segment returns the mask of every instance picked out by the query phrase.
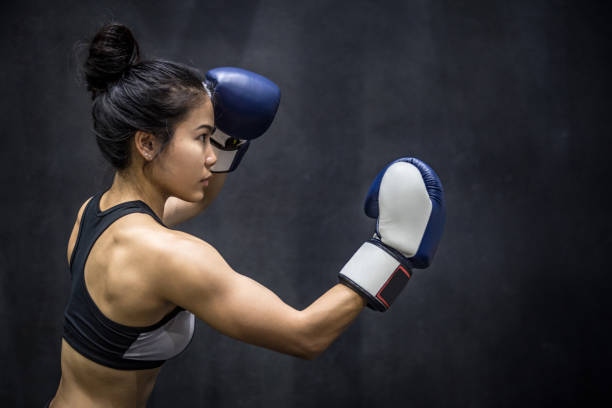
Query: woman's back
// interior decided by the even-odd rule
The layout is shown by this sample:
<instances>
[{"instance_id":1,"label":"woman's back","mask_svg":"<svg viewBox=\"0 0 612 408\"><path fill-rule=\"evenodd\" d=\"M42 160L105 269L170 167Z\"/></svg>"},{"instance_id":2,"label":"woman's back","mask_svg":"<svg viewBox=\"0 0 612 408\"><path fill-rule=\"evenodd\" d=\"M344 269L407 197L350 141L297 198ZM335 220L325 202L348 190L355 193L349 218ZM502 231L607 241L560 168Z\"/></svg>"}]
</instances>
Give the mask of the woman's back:
<instances>
[{"instance_id":1,"label":"woman's back","mask_svg":"<svg viewBox=\"0 0 612 408\"><path fill-rule=\"evenodd\" d=\"M185 234L175 232L166 228L148 214L136 212L124 215L112 222L95 240L86 258L84 270L84 280L86 291L97 308L105 317L121 326L139 328L155 326L175 310L176 306L155 297L150 278L159 274L159 268L163 268L163 247L164 253L175 239L184 239ZM102 407L112 401L111 406L144 406L153 388L160 367L131 370L119 369L100 364L82 355L64 339L62 343L62 381L53 406L61 406L62 401L74 406L96 406L97 400ZM88 248L80 248L84 241L79 235L84 211L90 199L80 209L68 246L68 260L74 262L77 258L75 250L82 251ZM103 195L100 199L99 209L102 214L117 208L117 204L108 203ZM87 322L90 326L96 322Z\"/></svg>"}]
</instances>

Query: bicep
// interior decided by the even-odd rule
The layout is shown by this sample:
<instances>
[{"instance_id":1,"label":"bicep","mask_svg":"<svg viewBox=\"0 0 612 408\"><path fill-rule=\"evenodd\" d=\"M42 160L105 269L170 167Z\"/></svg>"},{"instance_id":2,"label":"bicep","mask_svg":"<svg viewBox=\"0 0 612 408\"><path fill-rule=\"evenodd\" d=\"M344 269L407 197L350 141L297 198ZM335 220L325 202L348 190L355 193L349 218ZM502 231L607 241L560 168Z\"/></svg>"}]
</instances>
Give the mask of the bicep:
<instances>
[{"instance_id":1,"label":"bicep","mask_svg":"<svg viewBox=\"0 0 612 408\"><path fill-rule=\"evenodd\" d=\"M165 287L165 297L170 301L192 312L202 320L222 333L239 340L289 354L302 355L303 326L301 313L285 303L272 291L250 278L235 272L212 246L202 242L194 246L189 253L176 263L172 269L173 276Z\"/></svg>"}]
</instances>

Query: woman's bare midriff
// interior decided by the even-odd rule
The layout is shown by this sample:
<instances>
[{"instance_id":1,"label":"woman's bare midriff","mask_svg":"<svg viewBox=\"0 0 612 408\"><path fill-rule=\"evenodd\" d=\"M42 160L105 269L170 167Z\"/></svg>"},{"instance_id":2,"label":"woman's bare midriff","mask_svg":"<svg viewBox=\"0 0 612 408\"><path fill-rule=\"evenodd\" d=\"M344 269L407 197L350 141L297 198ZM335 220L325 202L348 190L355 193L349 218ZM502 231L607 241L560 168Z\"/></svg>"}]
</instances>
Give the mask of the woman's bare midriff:
<instances>
[{"instance_id":1,"label":"woman's bare midriff","mask_svg":"<svg viewBox=\"0 0 612 408\"><path fill-rule=\"evenodd\" d=\"M62 339L61 361L62 377L56 394L50 407L58 408L65 407L90 407L94 408L111 407L144 407L154 387L156 378L161 368L128 371L113 369L96 363L86 358L74 350L66 341Z\"/></svg>"}]
</instances>

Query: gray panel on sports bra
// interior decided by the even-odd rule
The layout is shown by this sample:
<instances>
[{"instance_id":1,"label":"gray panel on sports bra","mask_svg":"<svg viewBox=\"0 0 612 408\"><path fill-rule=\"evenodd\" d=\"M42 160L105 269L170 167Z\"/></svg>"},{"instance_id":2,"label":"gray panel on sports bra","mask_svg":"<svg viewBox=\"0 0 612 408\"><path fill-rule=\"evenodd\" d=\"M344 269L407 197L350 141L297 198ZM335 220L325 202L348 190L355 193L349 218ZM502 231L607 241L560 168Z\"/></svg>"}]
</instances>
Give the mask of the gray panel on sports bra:
<instances>
[{"instance_id":1,"label":"gray panel on sports bra","mask_svg":"<svg viewBox=\"0 0 612 408\"><path fill-rule=\"evenodd\" d=\"M123 355L123 358L137 360L167 360L177 355L185 349L193 336L195 320L194 315L190 312L185 310L180 312L172 319L162 326L154 330L147 332L143 332L139 336Z\"/></svg>"}]
</instances>

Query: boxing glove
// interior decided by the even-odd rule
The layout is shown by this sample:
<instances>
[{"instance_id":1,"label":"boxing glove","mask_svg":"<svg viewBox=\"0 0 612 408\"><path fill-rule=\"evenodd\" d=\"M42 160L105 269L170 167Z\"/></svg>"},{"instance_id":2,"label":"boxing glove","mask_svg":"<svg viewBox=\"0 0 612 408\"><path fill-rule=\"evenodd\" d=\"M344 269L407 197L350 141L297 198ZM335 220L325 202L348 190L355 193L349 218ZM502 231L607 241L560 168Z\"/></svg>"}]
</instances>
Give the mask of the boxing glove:
<instances>
[{"instance_id":1,"label":"boxing glove","mask_svg":"<svg viewBox=\"0 0 612 408\"><path fill-rule=\"evenodd\" d=\"M387 166L377 175L368 192L364 207L366 215L377 219L376 231L373 237L362 245L341 270L339 274L340 281L355 290L367 299L369 308L380 311L386 311L405 286L411 276L413 268L425 268L429 266L434 256L441 238L445 221L445 205L442 185L434 170L423 162L415 158L400 158Z\"/></svg>"},{"instance_id":2,"label":"boxing glove","mask_svg":"<svg viewBox=\"0 0 612 408\"><path fill-rule=\"evenodd\" d=\"M276 84L263 76L243 69L231 67L219 67L206 72L204 85L211 91L211 97L213 105L216 130L210 138L218 160L210 170L215 173L230 172L237 167L248 148L251 140L260 136L269 128L276 114L280 101L280 90Z\"/></svg>"}]
</instances>

